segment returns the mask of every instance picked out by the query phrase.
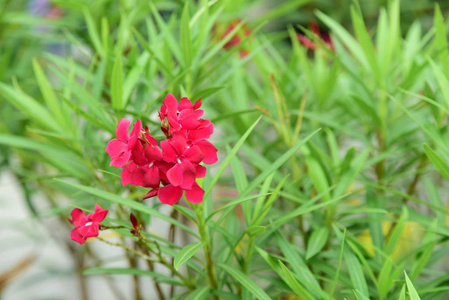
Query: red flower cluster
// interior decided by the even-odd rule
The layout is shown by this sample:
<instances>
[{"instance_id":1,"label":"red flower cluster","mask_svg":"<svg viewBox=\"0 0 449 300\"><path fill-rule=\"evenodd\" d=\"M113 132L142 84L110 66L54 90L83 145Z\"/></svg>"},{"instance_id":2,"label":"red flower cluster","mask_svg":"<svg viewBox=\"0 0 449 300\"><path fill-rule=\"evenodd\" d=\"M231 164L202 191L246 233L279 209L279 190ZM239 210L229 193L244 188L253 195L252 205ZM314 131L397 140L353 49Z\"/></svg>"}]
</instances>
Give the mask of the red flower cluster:
<instances>
[{"instance_id":1,"label":"red flower cluster","mask_svg":"<svg viewBox=\"0 0 449 300\"><path fill-rule=\"evenodd\" d=\"M173 205L178 202L184 193L188 201L192 203L202 203L204 191L196 182L196 178L203 178L206 174L206 168L199 163L212 164L217 161L217 149L207 140L213 132L213 124L208 120L201 119L203 112L200 108L202 104L200 99L194 104L187 98L183 98L178 102L173 95L168 94L164 100L159 113L161 123L161 130L167 138L159 143L150 133L147 127L143 128L140 119L135 123L130 135L128 132L131 121L124 119L120 119L116 132L117 138L112 140L107 144L106 151L110 157L112 166L123 167L121 178L123 185L129 184L151 188L144 198L149 198L157 195L162 203Z\"/></svg>"},{"instance_id":2,"label":"red flower cluster","mask_svg":"<svg viewBox=\"0 0 449 300\"><path fill-rule=\"evenodd\" d=\"M97 204L95 204L95 212L85 216L83 211L77 208L73 209L71 213L72 219L68 219L75 227L71 232L71 239L81 244L83 244L89 237L93 237L98 236L100 226L99 222L103 221L109 211L107 209L103 209Z\"/></svg>"},{"instance_id":3,"label":"red flower cluster","mask_svg":"<svg viewBox=\"0 0 449 300\"><path fill-rule=\"evenodd\" d=\"M235 47L241 43L242 39L248 36L253 32L249 29L244 25L243 25L240 30L236 33L232 37L223 47L225 49L231 49ZM226 38L237 26L242 21L238 20L233 20L227 27L221 36L222 39ZM245 49L242 49L238 52L240 53L240 57L242 58L246 57L249 53L249 51Z\"/></svg>"},{"instance_id":4,"label":"red flower cluster","mask_svg":"<svg viewBox=\"0 0 449 300\"><path fill-rule=\"evenodd\" d=\"M318 26L316 22L312 20L312 21L309 22L309 27L316 37L322 40L322 41L326 46L329 50L334 51L334 45L330 35L327 33L321 33ZM298 34L298 38L299 42L308 48L312 50L314 50L318 48L320 46L315 43L302 34Z\"/></svg>"}]
</instances>

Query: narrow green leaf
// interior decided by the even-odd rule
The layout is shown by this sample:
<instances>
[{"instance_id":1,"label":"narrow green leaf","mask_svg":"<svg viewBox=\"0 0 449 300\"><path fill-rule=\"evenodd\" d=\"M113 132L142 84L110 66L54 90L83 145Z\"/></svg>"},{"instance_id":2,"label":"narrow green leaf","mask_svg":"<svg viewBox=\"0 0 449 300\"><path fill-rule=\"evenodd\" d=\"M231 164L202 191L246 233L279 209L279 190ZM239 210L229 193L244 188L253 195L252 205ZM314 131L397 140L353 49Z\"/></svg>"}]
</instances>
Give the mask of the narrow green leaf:
<instances>
[{"instance_id":1,"label":"narrow green leaf","mask_svg":"<svg viewBox=\"0 0 449 300\"><path fill-rule=\"evenodd\" d=\"M318 229L313 231L310 237L307 248L306 255L306 260L308 260L312 257L318 253L319 253L326 243L329 236L329 231L326 227L322 227Z\"/></svg>"},{"instance_id":2,"label":"narrow green leaf","mask_svg":"<svg viewBox=\"0 0 449 300\"><path fill-rule=\"evenodd\" d=\"M121 59L121 55L119 54L118 54L114 63L112 71L111 80L111 93L112 107L117 110L121 110L124 108L123 95L123 72Z\"/></svg>"},{"instance_id":3,"label":"narrow green leaf","mask_svg":"<svg viewBox=\"0 0 449 300\"><path fill-rule=\"evenodd\" d=\"M254 237L263 234L265 232L266 228L265 226L251 226L247 228L246 232L249 236L253 236Z\"/></svg>"},{"instance_id":4,"label":"narrow green leaf","mask_svg":"<svg viewBox=\"0 0 449 300\"><path fill-rule=\"evenodd\" d=\"M55 121L51 114L37 101L21 91L14 89L8 85L0 82L0 94L14 106L16 107L24 113L31 119L47 130L60 133L63 133L62 129Z\"/></svg>"},{"instance_id":5,"label":"narrow green leaf","mask_svg":"<svg viewBox=\"0 0 449 300\"><path fill-rule=\"evenodd\" d=\"M351 248L345 247L343 255L353 287L357 291L364 297L368 298L369 295L368 288L364 273L361 265L355 254L351 252Z\"/></svg>"},{"instance_id":6,"label":"narrow green leaf","mask_svg":"<svg viewBox=\"0 0 449 300\"><path fill-rule=\"evenodd\" d=\"M83 8L83 12L86 23L89 36L96 51L102 56L104 56L104 52L102 46L95 24L94 20L87 6L86 6L84 7Z\"/></svg>"},{"instance_id":7,"label":"narrow green leaf","mask_svg":"<svg viewBox=\"0 0 449 300\"><path fill-rule=\"evenodd\" d=\"M429 159L443 177L448 181L449 181L449 166L446 162L446 161L441 158L437 153L426 144L424 144L423 147L426 154Z\"/></svg>"},{"instance_id":8,"label":"narrow green leaf","mask_svg":"<svg viewBox=\"0 0 449 300\"><path fill-rule=\"evenodd\" d=\"M174 258L174 266L177 271L187 260L188 260L194 255L195 255L197 251L203 247L205 243L203 242L196 242L184 247Z\"/></svg>"},{"instance_id":9,"label":"narrow green leaf","mask_svg":"<svg viewBox=\"0 0 449 300\"><path fill-rule=\"evenodd\" d=\"M183 55L184 66L187 70L191 65L192 55L192 43L190 35L190 30L189 21L190 23L189 8L188 1L186 1L182 12L181 18L180 31L181 45L183 52L182 51Z\"/></svg>"},{"instance_id":10,"label":"narrow green leaf","mask_svg":"<svg viewBox=\"0 0 449 300\"><path fill-rule=\"evenodd\" d=\"M271 300L271 298L253 281L246 275L239 270L233 267L220 263L218 263L218 267L222 268L224 270L233 277L244 287L250 292L258 299L263 300Z\"/></svg>"},{"instance_id":11,"label":"narrow green leaf","mask_svg":"<svg viewBox=\"0 0 449 300\"><path fill-rule=\"evenodd\" d=\"M184 299L186 300L203 300L207 298L210 294L211 288L208 286L204 286L206 287L200 287L196 288L193 292L191 292L189 296Z\"/></svg>"},{"instance_id":12,"label":"narrow green leaf","mask_svg":"<svg viewBox=\"0 0 449 300\"><path fill-rule=\"evenodd\" d=\"M421 299L416 290L413 284L410 280L405 271L404 272L407 287L409 294L410 300L419 300Z\"/></svg>"},{"instance_id":13,"label":"narrow green leaf","mask_svg":"<svg viewBox=\"0 0 449 300\"><path fill-rule=\"evenodd\" d=\"M65 126L70 119L68 115L63 115L62 111L60 107L60 103L54 92L52 87L49 82L42 68L38 62L36 58L32 62L35 75L41 92L46 103L52 114L56 120L61 126Z\"/></svg>"},{"instance_id":14,"label":"narrow green leaf","mask_svg":"<svg viewBox=\"0 0 449 300\"><path fill-rule=\"evenodd\" d=\"M301 285L298 281L286 266L279 260L278 262L279 262L281 268L284 275L284 279L288 286L292 289L294 293L302 299L307 300L312 300L316 299L313 295L309 293L305 287Z\"/></svg>"},{"instance_id":15,"label":"narrow green leaf","mask_svg":"<svg viewBox=\"0 0 449 300\"><path fill-rule=\"evenodd\" d=\"M262 116L260 116L250 127L243 135L235 145L232 149L231 151L223 161L210 182L205 191L204 195L204 199L208 199L207 198L209 194L212 190L214 186L218 181L224 171L231 161L232 159L236 154L239 149L243 144L253 130L260 120L261 120Z\"/></svg>"}]
</instances>

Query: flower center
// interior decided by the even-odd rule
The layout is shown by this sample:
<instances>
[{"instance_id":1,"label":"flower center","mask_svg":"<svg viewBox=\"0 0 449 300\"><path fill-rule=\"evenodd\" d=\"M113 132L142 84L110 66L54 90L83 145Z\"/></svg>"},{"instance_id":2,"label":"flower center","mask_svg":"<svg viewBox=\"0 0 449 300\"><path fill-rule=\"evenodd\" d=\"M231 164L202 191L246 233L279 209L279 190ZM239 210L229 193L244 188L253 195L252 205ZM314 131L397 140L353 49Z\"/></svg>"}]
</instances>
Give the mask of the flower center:
<instances>
[{"instance_id":1,"label":"flower center","mask_svg":"<svg viewBox=\"0 0 449 300\"><path fill-rule=\"evenodd\" d=\"M178 157L177 161L180 165L181 163L181 161Z\"/></svg>"},{"instance_id":2,"label":"flower center","mask_svg":"<svg viewBox=\"0 0 449 300\"><path fill-rule=\"evenodd\" d=\"M92 222L88 222L84 225L87 227L88 226L90 226L94 223Z\"/></svg>"}]
</instances>

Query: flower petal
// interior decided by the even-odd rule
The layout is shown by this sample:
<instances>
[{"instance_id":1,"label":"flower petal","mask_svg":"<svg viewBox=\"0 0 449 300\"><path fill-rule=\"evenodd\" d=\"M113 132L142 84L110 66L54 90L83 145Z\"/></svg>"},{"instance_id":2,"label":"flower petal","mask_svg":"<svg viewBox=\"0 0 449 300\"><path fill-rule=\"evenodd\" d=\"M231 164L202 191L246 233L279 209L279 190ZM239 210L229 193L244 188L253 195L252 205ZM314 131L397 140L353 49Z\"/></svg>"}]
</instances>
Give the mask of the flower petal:
<instances>
[{"instance_id":1,"label":"flower petal","mask_svg":"<svg viewBox=\"0 0 449 300\"><path fill-rule=\"evenodd\" d=\"M129 138L128 131L129 131L130 121L126 119L120 119L118 125L116 129L116 135L118 139L119 140L124 143L127 143Z\"/></svg>"},{"instance_id":2,"label":"flower petal","mask_svg":"<svg viewBox=\"0 0 449 300\"><path fill-rule=\"evenodd\" d=\"M101 208L101 206L97 204L95 204L95 211L92 215L92 221L97 223L103 221L108 213L108 209L105 209Z\"/></svg>"},{"instance_id":3,"label":"flower petal","mask_svg":"<svg viewBox=\"0 0 449 300\"><path fill-rule=\"evenodd\" d=\"M178 202L181 197L182 197L183 191L180 187L176 187L170 184L163 187L159 188L158 195L158 197L161 203L172 205Z\"/></svg>"},{"instance_id":4,"label":"flower petal","mask_svg":"<svg viewBox=\"0 0 449 300\"><path fill-rule=\"evenodd\" d=\"M207 168L201 165L197 165L195 166L196 172L196 178L202 178L206 176Z\"/></svg>"},{"instance_id":5,"label":"flower petal","mask_svg":"<svg viewBox=\"0 0 449 300\"><path fill-rule=\"evenodd\" d=\"M171 169L167 171L167 177L170 183L174 186L180 186L183 182L184 181L183 174L183 168L181 164L175 164Z\"/></svg>"},{"instance_id":6,"label":"flower petal","mask_svg":"<svg viewBox=\"0 0 449 300\"><path fill-rule=\"evenodd\" d=\"M131 156L131 152L129 151L125 151L119 156L112 159L110 165L113 166L117 167L121 167L125 166L128 161L130 160Z\"/></svg>"},{"instance_id":7,"label":"flower petal","mask_svg":"<svg viewBox=\"0 0 449 300\"><path fill-rule=\"evenodd\" d=\"M137 168L136 164L132 162L131 162L123 168L121 172L121 181L123 186L127 185L132 183L131 173L132 175L133 170Z\"/></svg>"},{"instance_id":8,"label":"flower petal","mask_svg":"<svg viewBox=\"0 0 449 300\"><path fill-rule=\"evenodd\" d=\"M155 188L159 186L160 185L160 181L159 170L157 167L153 166L149 168L148 168L145 173L143 179L143 181L145 185L145 187L151 187Z\"/></svg>"},{"instance_id":9,"label":"flower petal","mask_svg":"<svg viewBox=\"0 0 449 300\"><path fill-rule=\"evenodd\" d=\"M113 140L109 141L105 150L109 155L111 159L115 158L119 156L124 152L127 150L126 144L125 144L117 139L111 139Z\"/></svg>"},{"instance_id":10,"label":"flower petal","mask_svg":"<svg viewBox=\"0 0 449 300\"><path fill-rule=\"evenodd\" d=\"M157 161L162 160L162 156L163 158L162 152L160 148L156 146L152 146L150 145L145 148L145 154L146 158L150 161ZM172 149L171 145L170 148Z\"/></svg>"},{"instance_id":11,"label":"flower petal","mask_svg":"<svg viewBox=\"0 0 449 300\"><path fill-rule=\"evenodd\" d=\"M84 225L86 222L86 218L83 211L82 210L78 208L74 208L71 213L72 219L70 220L69 218L69 220L73 225L78 226Z\"/></svg>"},{"instance_id":12,"label":"flower petal","mask_svg":"<svg viewBox=\"0 0 449 300\"><path fill-rule=\"evenodd\" d=\"M82 244L86 241L83 236L84 235L79 234L78 229L79 228L74 228L73 230L72 228L71 235L71 239L81 244Z\"/></svg>"},{"instance_id":13,"label":"flower petal","mask_svg":"<svg viewBox=\"0 0 449 300\"><path fill-rule=\"evenodd\" d=\"M192 185L192 189L191 190L187 190L185 191L186 199L190 202L194 204L197 204L202 202L203 201L204 191L196 182Z\"/></svg>"},{"instance_id":14,"label":"flower petal","mask_svg":"<svg viewBox=\"0 0 449 300\"><path fill-rule=\"evenodd\" d=\"M184 156L191 162L197 164L201 162L204 157L204 156L201 150L198 146L195 145L189 148L184 151Z\"/></svg>"},{"instance_id":15,"label":"flower petal","mask_svg":"<svg viewBox=\"0 0 449 300\"><path fill-rule=\"evenodd\" d=\"M132 150L132 159L136 164L140 166L145 165L148 161L148 160L145 155L144 149L142 144L140 141L136 143L134 148Z\"/></svg>"},{"instance_id":16,"label":"flower petal","mask_svg":"<svg viewBox=\"0 0 449 300\"><path fill-rule=\"evenodd\" d=\"M217 149L213 144L208 141L204 140L203 140L195 142L195 143L201 150L201 151L204 156L203 160L202 161L207 164L213 164L218 161L217 154Z\"/></svg>"},{"instance_id":17,"label":"flower petal","mask_svg":"<svg viewBox=\"0 0 449 300\"><path fill-rule=\"evenodd\" d=\"M128 141L128 149L131 150L135 147L137 141L140 135L140 133L142 129L142 124L140 120L137 120L133 127L131 134Z\"/></svg>"}]
</instances>

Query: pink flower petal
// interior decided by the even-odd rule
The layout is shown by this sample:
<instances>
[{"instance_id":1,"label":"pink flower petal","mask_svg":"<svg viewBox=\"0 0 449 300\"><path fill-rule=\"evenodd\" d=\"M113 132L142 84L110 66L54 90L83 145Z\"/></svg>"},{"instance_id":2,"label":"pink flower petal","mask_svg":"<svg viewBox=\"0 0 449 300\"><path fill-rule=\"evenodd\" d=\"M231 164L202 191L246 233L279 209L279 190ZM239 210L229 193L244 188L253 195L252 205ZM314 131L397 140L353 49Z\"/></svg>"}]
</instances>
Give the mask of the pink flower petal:
<instances>
[{"instance_id":1,"label":"pink flower petal","mask_svg":"<svg viewBox=\"0 0 449 300\"><path fill-rule=\"evenodd\" d=\"M182 164L181 162L182 170L182 182L180 183L180 187L185 190L187 189L191 189L191 188L195 181L196 177L196 172L195 168L191 162L187 159L182 159Z\"/></svg>"},{"instance_id":2,"label":"pink flower petal","mask_svg":"<svg viewBox=\"0 0 449 300\"><path fill-rule=\"evenodd\" d=\"M124 143L127 143L129 138L128 132L129 128L131 122L129 120L125 119L120 119L116 130L116 135L118 139L119 140Z\"/></svg>"},{"instance_id":3,"label":"pink flower petal","mask_svg":"<svg viewBox=\"0 0 449 300\"><path fill-rule=\"evenodd\" d=\"M148 161L147 157L145 155L144 149L142 144L140 141L136 143L134 148L132 150L132 159L137 165L141 166L145 165Z\"/></svg>"},{"instance_id":4,"label":"pink flower petal","mask_svg":"<svg viewBox=\"0 0 449 300\"><path fill-rule=\"evenodd\" d=\"M131 174L133 170L137 168L136 164L132 162L131 162L123 168L121 174L121 181L123 186L128 185L126 184L131 184L132 182Z\"/></svg>"},{"instance_id":5,"label":"pink flower petal","mask_svg":"<svg viewBox=\"0 0 449 300\"><path fill-rule=\"evenodd\" d=\"M213 134L214 128L212 123L208 120L200 120L201 124L198 128L193 130L189 131L188 138L193 141L207 139Z\"/></svg>"},{"instance_id":6,"label":"pink flower petal","mask_svg":"<svg viewBox=\"0 0 449 300\"><path fill-rule=\"evenodd\" d=\"M71 213L72 218L73 219L69 220L73 225L78 226L85 224L86 220L86 218L83 211L82 210L78 208L74 208Z\"/></svg>"},{"instance_id":7,"label":"pink flower petal","mask_svg":"<svg viewBox=\"0 0 449 300\"><path fill-rule=\"evenodd\" d=\"M135 186L145 186L144 180L144 176L146 172L146 168L144 167L140 167L131 172L131 184Z\"/></svg>"},{"instance_id":8,"label":"pink flower petal","mask_svg":"<svg viewBox=\"0 0 449 300\"><path fill-rule=\"evenodd\" d=\"M128 149L131 150L135 147L137 141L140 135L140 133L142 129L142 125L140 120L137 120L133 127L131 134L128 141Z\"/></svg>"},{"instance_id":9,"label":"pink flower petal","mask_svg":"<svg viewBox=\"0 0 449 300\"><path fill-rule=\"evenodd\" d=\"M203 201L204 191L196 182L193 185L191 190L187 190L185 191L186 199L190 202L194 204L197 204L202 202Z\"/></svg>"},{"instance_id":10,"label":"pink flower petal","mask_svg":"<svg viewBox=\"0 0 449 300\"><path fill-rule=\"evenodd\" d=\"M174 186L180 186L183 182L184 181L183 174L183 168L181 164L175 164L167 173L167 177L170 183Z\"/></svg>"},{"instance_id":11,"label":"pink flower petal","mask_svg":"<svg viewBox=\"0 0 449 300\"><path fill-rule=\"evenodd\" d=\"M145 174L144 173L143 182L145 183L145 187L151 187L155 188L159 186L160 185L160 181L159 170L157 167L153 166L148 169L147 170Z\"/></svg>"},{"instance_id":12,"label":"pink flower petal","mask_svg":"<svg viewBox=\"0 0 449 300\"><path fill-rule=\"evenodd\" d=\"M112 139L112 140L108 142L105 152L107 152L109 155L111 159L112 159L119 156L124 152L128 150L127 149L126 144L123 143L117 139Z\"/></svg>"},{"instance_id":13,"label":"pink flower petal","mask_svg":"<svg viewBox=\"0 0 449 300\"><path fill-rule=\"evenodd\" d=\"M172 205L178 202L181 197L182 197L183 191L180 187L176 187L170 184L169 185L159 188L158 195L158 197L161 203Z\"/></svg>"},{"instance_id":14,"label":"pink flower petal","mask_svg":"<svg viewBox=\"0 0 449 300\"><path fill-rule=\"evenodd\" d=\"M183 153L185 151L187 144L186 136L185 136L182 134L178 133L174 133L172 136L172 139L170 140L170 144L176 151L178 155Z\"/></svg>"},{"instance_id":15,"label":"pink flower petal","mask_svg":"<svg viewBox=\"0 0 449 300\"><path fill-rule=\"evenodd\" d=\"M201 123L198 119L203 115L203 110L185 110L181 111L178 117L179 123L184 129L191 130L195 129L199 127Z\"/></svg>"},{"instance_id":16,"label":"pink flower petal","mask_svg":"<svg viewBox=\"0 0 449 300\"><path fill-rule=\"evenodd\" d=\"M103 221L108 213L108 209L103 209L97 204L95 204L95 211L92 215L92 221L97 223Z\"/></svg>"},{"instance_id":17,"label":"pink flower petal","mask_svg":"<svg viewBox=\"0 0 449 300\"><path fill-rule=\"evenodd\" d=\"M191 102L187 97L182 97L178 105L178 109L181 113L182 110L189 109L193 109L193 106Z\"/></svg>"},{"instance_id":18,"label":"pink flower petal","mask_svg":"<svg viewBox=\"0 0 449 300\"><path fill-rule=\"evenodd\" d=\"M163 154L162 156L162 152L160 148L156 146L152 146L150 145L145 148L145 154L146 158L150 161L157 161L162 160ZM171 145L170 148L172 149Z\"/></svg>"},{"instance_id":19,"label":"pink flower petal","mask_svg":"<svg viewBox=\"0 0 449 300\"><path fill-rule=\"evenodd\" d=\"M196 172L196 178L202 178L206 176L207 168L201 165L197 165L195 166Z\"/></svg>"},{"instance_id":20,"label":"pink flower petal","mask_svg":"<svg viewBox=\"0 0 449 300\"><path fill-rule=\"evenodd\" d=\"M169 140L165 140L160 143L163 153L163 159L167 162L175 162L177 157L177 154L175 150L172 146Z\"/></svg>"},{"instance_id":21,"label":"pink flower petal","mask_svg":"<svg viewBox=\"0 0 449 300\"><path fill-rule=\"evenodd\" d=\"M191 162L196 164L201 162L204 157L204 156L201 150L198 146L195 145L189 148L184 151L184 156Z\"/></svg>"},{"instance_id":22,"label":"pink flower petal","mask_svg":"<svg viewBox=\"0 0 449 300\"><path fill-rule=\"evenodd\" d=\"M167 94L163 102L165 104L167 108L167 110L176 112L177 108L177 101L175 97L171 94Z\"/></svg>"},{"instance_id":23,"label":"pink flower petal","mask_svg":"<svg viewBox=\"0 0 449 300\"><path fill-rule=\"evenodd\" d=\"M74 228L71 232L71 239L81 244L82 244L86 241L83 236L78 233L78 229L76 228Z\"/></svg>"},{"instance_id":24,"label":"pink flower petal","mask_svg":"<svg viewBox=\"0 0 449 300\"><path fill-rule=\"evenodd\" d=\"M112 159L110 165L113 166L117 167L121 167L125 166L128 161L129 161L131 157L131 152L129 151L125 151L127 152L124 152L119 156Z\"/></svg>"},{"instance_id":25,"label":"pink flower petal","mask_svg":"<svg viewBox=\"0 0 449 300\"><path fill-rule=\"evenodd\" d=\"M218 161L217 154L217 149L214 145L209 142L205 140L201 140L194 143L201 149L202 154L204 155L204 159L202 161L207 164L213 164Z\"/></svg>"}]
</instances>

